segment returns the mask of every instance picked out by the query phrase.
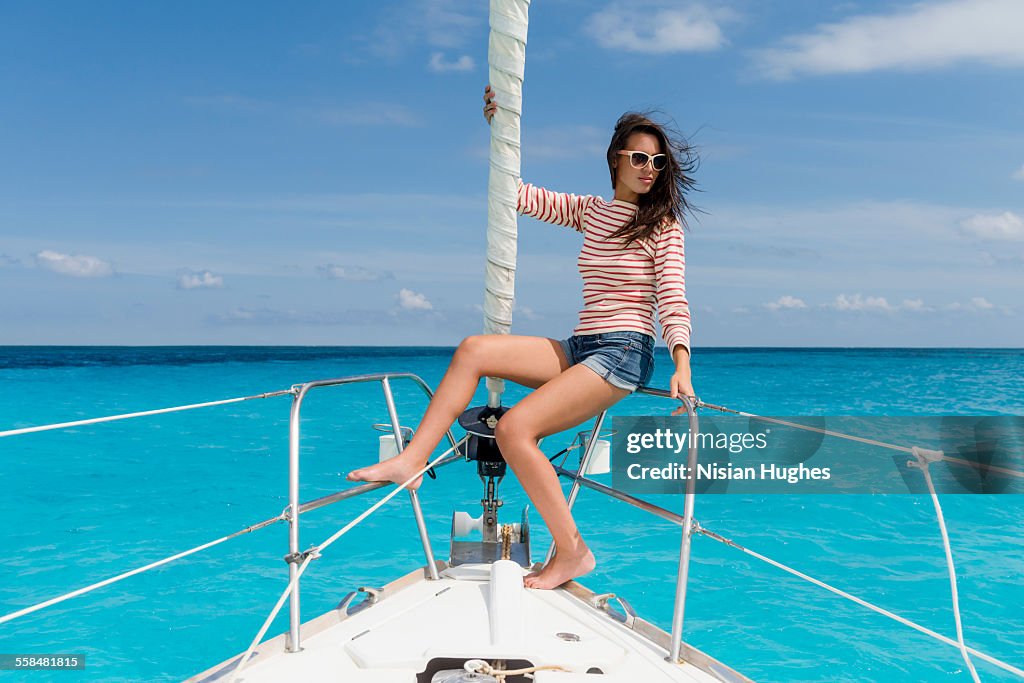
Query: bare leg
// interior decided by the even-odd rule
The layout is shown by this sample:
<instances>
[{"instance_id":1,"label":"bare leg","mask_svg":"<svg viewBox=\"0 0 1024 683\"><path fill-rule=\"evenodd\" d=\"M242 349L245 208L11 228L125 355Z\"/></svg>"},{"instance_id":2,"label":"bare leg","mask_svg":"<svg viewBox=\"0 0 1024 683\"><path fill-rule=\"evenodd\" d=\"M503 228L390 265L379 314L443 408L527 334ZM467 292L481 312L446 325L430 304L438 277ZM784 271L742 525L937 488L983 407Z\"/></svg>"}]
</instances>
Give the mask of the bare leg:
<instances>
[{"instance_id":1,"label":"bare leg","mask_svg":"<svg viewBox=\"0 0 1024 683\"><path fill-rule=\"evenodd\" d=\"M565 370L569 365L558 343L548 338L513 335L474 335L463 340L457 349L450 365L427 409L412 440L402 453L382 463L348 472L347 478L352 481L391 481L402 484L428 462L430 456L447 431L468 405L478 387L480 378L487 376L504 378L532 388L539 387ZM417 488L422 481L420 476L409 488Z\"/></svg>"},{"instance_id":2,"label":"bare leg","mask_svg":"<svg viewBox=\"0 0 1024 683\"><path fill-rule=\"evenodd\" d=\"M551 561L539 572L526 576L525 583L529 588L549 589L589 572L595 567L595 558L582 539L574 521L552 465L537 445L538 439L573 427L605 410L629 393L608 383L587 366L575 365L547 383L523 400L502 417L498 424L496 434L501 451L545 522L555 542L556 552Z\"/></svg>"}]
</instances>

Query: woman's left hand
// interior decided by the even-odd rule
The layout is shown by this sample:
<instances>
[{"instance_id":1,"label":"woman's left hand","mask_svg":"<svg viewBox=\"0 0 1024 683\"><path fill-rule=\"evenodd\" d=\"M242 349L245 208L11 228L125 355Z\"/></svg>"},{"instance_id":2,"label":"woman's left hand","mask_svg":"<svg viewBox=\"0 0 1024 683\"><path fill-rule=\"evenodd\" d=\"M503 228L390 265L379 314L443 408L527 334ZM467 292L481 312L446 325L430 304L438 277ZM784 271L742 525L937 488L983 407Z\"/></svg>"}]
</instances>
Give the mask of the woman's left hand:
<instances>
[{"instance_id":1,"label":"woman's left hand","mask_svg":"<svg viewBox=\"0 0 1024 683\"><path fill-rule=\"evenodd\" d=\"M677 370L669 383L670 389L673 398L679 398L683 396L688 396L695 397L696 395L693 391L693 385L690 381L690 373L688 371L681 371ZM673 415L686 415L686 405L684 404L672 412Z\"/></svg>"}]
</instances>

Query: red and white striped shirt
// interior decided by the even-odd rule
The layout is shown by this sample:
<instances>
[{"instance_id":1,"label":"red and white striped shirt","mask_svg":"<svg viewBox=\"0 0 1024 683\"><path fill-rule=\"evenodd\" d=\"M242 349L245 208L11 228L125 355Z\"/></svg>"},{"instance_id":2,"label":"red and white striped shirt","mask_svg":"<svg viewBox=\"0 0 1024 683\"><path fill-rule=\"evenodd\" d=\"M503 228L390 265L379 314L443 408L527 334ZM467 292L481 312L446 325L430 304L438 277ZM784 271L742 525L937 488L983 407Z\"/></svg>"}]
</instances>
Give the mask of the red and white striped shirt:
<instances>
[{"instance_id":1,"label":"red and white striped shirt","mask_svg":"<svg viewBox=\"0 0 1024 683\"><path fill-rule=\"evenodd\" d=\"M676 221L656 230L648 240L636 240L627 248L621 239L609 240L610 236L632 219L638 210L635 204L615 199L609 202L599 197L554 192L519 181L518 212L548 222L572 228L585 235L577 263L584 284L583 291L584 306L573 334L579 335L626 330L637 331L655 336L654 314L656 306L663 337L670 351L679 343L689 351L691 323L688 303L685 294L685 263L683 230Z\"/></svg>"}]
</instances>

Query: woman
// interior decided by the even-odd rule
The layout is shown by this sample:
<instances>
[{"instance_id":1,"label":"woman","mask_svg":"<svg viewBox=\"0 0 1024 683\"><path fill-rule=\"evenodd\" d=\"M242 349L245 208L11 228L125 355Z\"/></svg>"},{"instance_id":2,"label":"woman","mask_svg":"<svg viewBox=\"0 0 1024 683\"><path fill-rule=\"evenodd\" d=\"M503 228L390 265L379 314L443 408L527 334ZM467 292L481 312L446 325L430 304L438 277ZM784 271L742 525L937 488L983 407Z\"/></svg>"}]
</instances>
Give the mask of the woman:
<instances>
[{"instance_id":1,"label":"woman","mask_svg":"<svg viewBox=\"0 0 1024 683\"><path fill-rule=\"evenodd\" d=\"M550 589L593 570L596 561L579 534L551 464L536 444L540 438L569 429L602 412L650 380L653 369L655 303L675 368L669 387L672 397L693 396L689 358L690 315L684 292L683 214L690 209L684 194L694 186L689 174L697 165L690 146L673 141L662 127L642 115L628 112L618 121L606 156L615 197L609 202L598 197L561 194L520 183L518 212L577 230L585 235L577 264L584 281L584 307L573 335L566 340L514 335L476 335L463 339L411 442L400 455L379 464L348 473L348 480L404 482L423 467L446 431L468 405L482 377L499 377L536 389L500 418L495 433L500 450L549 528L557 551L548 565L524 578L527 588ZM489 124L497 108L491 88L486 86L484 114ZM409 488L420 485L421 476Z\"/></svg>"}]
</instances>

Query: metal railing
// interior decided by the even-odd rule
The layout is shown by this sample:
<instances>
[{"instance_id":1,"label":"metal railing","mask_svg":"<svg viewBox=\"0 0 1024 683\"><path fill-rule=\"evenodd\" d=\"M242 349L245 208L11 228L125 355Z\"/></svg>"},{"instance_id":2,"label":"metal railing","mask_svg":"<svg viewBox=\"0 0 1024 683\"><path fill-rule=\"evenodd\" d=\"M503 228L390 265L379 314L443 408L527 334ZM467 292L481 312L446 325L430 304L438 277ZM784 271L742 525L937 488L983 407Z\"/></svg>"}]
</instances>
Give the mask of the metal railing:
<instances>
[{"instance_id":1,"label":"metal railing","mask_svg":"<svg viewBox=\"0 0 1024 683\"><path fill-rule=\"evenodd\" d=\"M561 476L572 478L573 482L568 495L568 505L571 513L581 486L586 486L639 508L680 524L682 528L675 592L671 636L671 647L667 660L678 662L682 644L682 636L689 568L693 514L695 503L695 477L688 478L684 498L684 513L682 517L633 496L584 478L589 463L607 414L607 409L597 416L577 471L572 472L556 465L555 470ZM691 434L699 434L699 422L695 411L696 399L682 397L688 416ZM696 470L697 458L697 439L690 439L688 451L688 467L691 472ZM635 392L671 399L670 391L640 386ZM554 550L553 544L546 559L550 560Z\"/></svg>"},{"instance_id":2,"label":"metal railing","mask_svg":"<svg viewBox=\"0 0 1024 683\"><path fill-rule=\"evenodd\" d=\"M668 661L679 662L680 651L687 647L682 639L692 534L697 533L727 545L905 625L960 650L973 680L979 680L969 655L977 657L1019 677L1024 678L1024 670L968 646L964 644L956 595L955 578L941 509L927 470L927 459L922 453L935 454L915 447L906 447L738 411L701 401L697 398L681 397L686 409L691 434L699 434L699 424L695 408L701 407L807 430L914 454L927 481L936 510L945 546L953 593L953 608L957 623L957 639L950 638L753 551L700 525L694 518L696 477L688 477L685 495L684 512L682 516L649 502L600 483L584 476L606 417L607 410L597 416L576 471L555 465L556 474L574 481L567 498L571 510L582 486L637 508L683 527L678 565ZM697 471L697 439L689 439L688 464L689 471ZM639 386L636 392L670 399L672 394L664 390ZM943 458L963 464L958 458ZM1024 476L1017 472L1011 472L1016 476Z\"/></svg>"},{"instance_id":3,"label":"metal railing","mask_svg":"<svg viewBox=\"0 0 1024 683\"><path fill-rule=\"evenodd\" d=\"M372 482L356 486L303 503L299 502L300 417L304 399L312 389L377 381L381 384L397 449L401 453L407 428L400 425L390 381L400 379L413 381L431 400L434 394L422 379L412 373L378 373L315 381L294 385L291 389L238 398L40 426L0 431L0 438L30 433L208 407L289 394L293 396L289 425L289 505L281 514L197 547L52 599L0 617L0 624L160 566L280 521L289 522L289 583L292 589L286 589L290 611L289 630L286 636L286 652L301 650L301 618L298 563L308 564L309 556L317 557L315 546L307 552L299 552L299 518L303 513L388 486L388 482ZM1024 671L965 645L960 632L956 641L799 572L700 526L694 519L695 477L687 478L683 516L583 476L585 475L607 415L605 410L596 417L577 470L570 470L555 464L556 475L573 479L567 501L570 509L574 506L581 488L587 488L621 501L682 527L670 640L666 643L639 618L633 620L647 637L669 651L668 661L680 662L680 651L690 649L682 640L692 534L698 533L728 545L946 643L960 648L966 660L969 653L1023 678ZM436 580L438 575L416 490L409 490L410 497L430 579ZM703 407L774 422L779 420L748 414L684 397L690 432L700 433L696 407ZM460 442L447 430L452 454L436 460L434 466L442 466L463 458L459 450ZM694 472L697 460L697 439L689 439L688 466ZM637 393L672 399L669 391L641 386ZM875 445L914 452L918 450L872 441ZM832 436L860 441L865 439L835 432L825 432ZM812 427L783 422L790 426L818 431Z\"/></svg>"},{"instance_id":4,"label":"metal railing","mask_svg":"<svg viewBox=\"0 0 1024 683\"><path fill-rule=\"evenodd\" d=\"M286 395L293 396L289 424L289 504L282 513L196 547L0 617L1 624L183 558L245 534L285 521L289 524L289 552L285 557L289 567L289 581L295 580L297 564L310 552L299 552L299 519L302 514L388 486L389 482L372 482L356 486L303 503L299 502L300 419L304 399L312 389L377 381L381 383L392 429L398 451L404 448L403 429L399 421L390 380L410 380L431 400L434 392L419 376L411 373L378 373L315 381L294 385L289 389L242 397L58 423L0 431L0 438L191 410ZM292 653L301 649L301 626L300 581L296 580L289 597L290 616L286 650ZM430 578L436 580L438 576L416 490L409 490L410 500L413 507L415 520L426 558ZM449 428L445 433L455 453L438 461L434 466L441 467L464 457L458 448L462 441L457 441Z\"/></svg>"},{"instance_id":5,"label":"metal railing","mask_svg":"<svg viewBox=\"0 0 1024 683\"><path fill-rule=\"evenodd\" d=\"M289 631L285 651L296 652L301 649L301 616L299 564L307 554L299 551L299 507L300 416L304 399L312 389L379 381L381 383L398 453L404 449L403 431L398 417L391 386L391 379L408 379L421 388L430 400L434 395L427 384L414 373L378 373L309 382L292 387L293 399L290 415L289 428L289 511L287 519L289 526L289 581L294 583L289 600ZM411 488L408 492L425 557L430 580L438 580L438 575L417 492ZM455 460L460 456L456 440L449 428L446 433L455 453Z\"/></svg>"}]
</instances>

